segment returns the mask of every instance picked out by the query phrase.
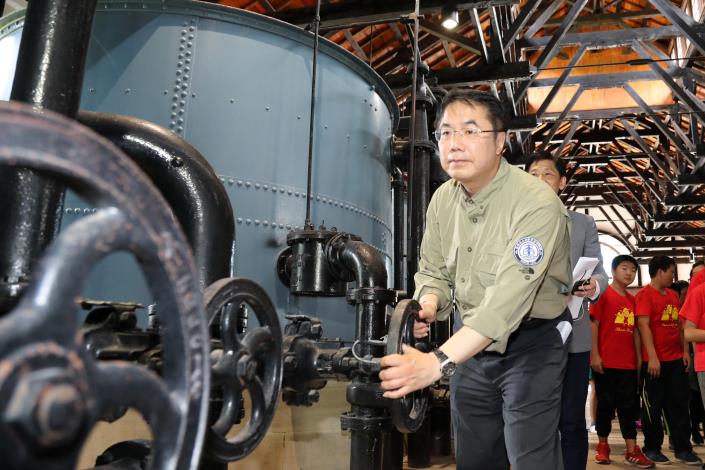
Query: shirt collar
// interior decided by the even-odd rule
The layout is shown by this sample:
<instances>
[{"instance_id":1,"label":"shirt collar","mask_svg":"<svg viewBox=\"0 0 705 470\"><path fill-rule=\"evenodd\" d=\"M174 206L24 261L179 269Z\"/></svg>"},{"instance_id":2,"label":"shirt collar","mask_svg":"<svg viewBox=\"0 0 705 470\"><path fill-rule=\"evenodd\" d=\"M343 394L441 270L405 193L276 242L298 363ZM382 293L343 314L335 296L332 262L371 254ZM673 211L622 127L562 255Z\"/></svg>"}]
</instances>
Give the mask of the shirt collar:
<instances>
[{"instance_id":1,"label":"shirt collar","mask_svg":"<svg viewBox=\"0 0 705 470\"><path fill-rule=\"evenodd\" d=\"M470 196L461 183L454 181L456 188L458 188L458 193L461 200L466 207L478 208L482 210L492 195L494 193L503 186L509 172L509 163L502 157L500 160L500 164L497 172L489 184L473 196Z\"/></svg>"}]
</instances>

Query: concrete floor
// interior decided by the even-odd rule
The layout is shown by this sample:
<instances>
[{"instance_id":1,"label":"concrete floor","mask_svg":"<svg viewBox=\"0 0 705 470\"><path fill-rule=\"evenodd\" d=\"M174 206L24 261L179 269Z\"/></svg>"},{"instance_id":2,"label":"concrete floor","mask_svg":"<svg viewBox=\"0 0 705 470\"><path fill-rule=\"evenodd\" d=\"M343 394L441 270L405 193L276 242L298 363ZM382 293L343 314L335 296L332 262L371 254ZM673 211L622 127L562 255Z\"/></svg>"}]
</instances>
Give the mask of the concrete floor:
<instances>
[{"instance_id":1,"label":"concrete floor","mask_svg":"<svg viewBox=\"0 0 705 470\"><path fill-rule=\"evenodd\" d=\"M597 441L597 435L593 433L589 433L589 449L587 470L594 470L623 469L634 469L635 467L626 465L622 462L625 449L624 441L618 431L618 423L615 421L613 425L613 430L610 436L609 442L611 449L611 457L613 461L611 465L599 465L594 462L595 448ZM671 451L666 448L663 451L668 458L672 459L672 465L657 467L672 470L699 469L699 466L689 466L676 462ZM451 470L456 468L452 458L433 458L431 469L442 469ZM694 452L705 460L705 447L694 447ZM639 432L637 442L641 445L643 442L643 435ZM668 444L666 439L665 448ZM406 469L411 467L404 466Z\"/></svg>"}]
</instances>

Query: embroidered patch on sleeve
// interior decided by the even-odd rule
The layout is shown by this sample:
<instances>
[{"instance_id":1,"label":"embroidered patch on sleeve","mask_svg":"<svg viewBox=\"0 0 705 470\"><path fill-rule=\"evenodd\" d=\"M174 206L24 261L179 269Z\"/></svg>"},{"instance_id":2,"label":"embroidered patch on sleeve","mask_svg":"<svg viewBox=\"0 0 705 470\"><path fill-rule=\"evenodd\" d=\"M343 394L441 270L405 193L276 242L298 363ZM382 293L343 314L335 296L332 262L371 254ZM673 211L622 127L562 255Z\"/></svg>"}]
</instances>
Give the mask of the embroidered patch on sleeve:
<instances>
[{"instance_id":1,"label":"embroidered patch on sleeve","mask_svg":"<svg viewBox=\"0 0 705 470\"><path fill-rule=\"evenodd\" d=\"M513 248L513 254L516 260L521 264L525 266L534 266L539 264L543 258L544 254L544 250L540 241L533 237L523 237L516 242Z\"/></svg>"}]
</instances>

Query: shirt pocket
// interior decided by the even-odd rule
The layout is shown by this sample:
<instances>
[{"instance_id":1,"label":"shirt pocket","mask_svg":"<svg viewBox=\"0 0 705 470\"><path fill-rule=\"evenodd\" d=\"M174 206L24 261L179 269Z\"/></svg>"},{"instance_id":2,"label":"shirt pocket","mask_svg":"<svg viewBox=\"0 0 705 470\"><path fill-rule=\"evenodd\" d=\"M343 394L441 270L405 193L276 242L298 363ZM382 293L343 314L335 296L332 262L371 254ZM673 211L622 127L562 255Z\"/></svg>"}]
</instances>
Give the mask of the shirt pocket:
<instances>
[{"instance_id":1,"label":"shirt pocket","mask_svg":"<svg viewBox=\"0 0 705 470\"><path fill-rule=\"evenodd\" d=\"M486 288L494 285L496 280L496 276L502 256L500 250L495 248L483 252L476 257L474 269L477 279L483 288Z\"/></svg>"}]
</instances>

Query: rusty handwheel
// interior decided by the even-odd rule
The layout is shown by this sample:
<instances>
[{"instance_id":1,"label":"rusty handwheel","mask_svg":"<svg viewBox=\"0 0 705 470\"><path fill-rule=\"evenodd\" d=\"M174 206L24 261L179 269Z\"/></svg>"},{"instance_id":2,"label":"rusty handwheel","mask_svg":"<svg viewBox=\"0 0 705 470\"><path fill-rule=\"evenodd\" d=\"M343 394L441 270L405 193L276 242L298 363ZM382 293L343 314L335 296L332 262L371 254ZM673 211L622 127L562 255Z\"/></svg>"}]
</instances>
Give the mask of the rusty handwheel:
<instances>
[{"instance_id":1,"label":"rusty handwheel","mask_svg":"<svg viewBox=\"0 0 705 470\"><path fill-rule=\"evenodd\" d=\"M64 229L46 250L17 306L0 319L0 458L4 469L75 469L82 444L97 420L115 407L132 406L144 416L154 435L150 460L152 469L194 469L198 466L206 425L210 379L208 333L197 270L184 236L162 196L134 164L117 149L82 125L50 112L35 113L29 106L17 103L0 103L0 168L24 168L39 172L69 187L95 207L95 211ZM79 329L76 301L87 278L98 261L116 251L130 252L141 267L159 309L164 367L161 377L142 366L122 361L98 362L87 349Z\"/></svg>"},{"instance_id":2,"label":"rusty handwheel","mask_svg":"<svg viewBox=\"0 0 705 470\"><path fill-rule=\"evenodd\" d=\"M240 460L253 451L267 432L275 413L282 380L282 331L276 311L265 291L255 282L244 278L225 278L212 283L205 291L206 313L215 339L220 341L220 346L211 352L213 389L220 388L223 400L215 421L211 423L206 442L206 452L219 460L225 462ZM251 408L248 421L234 437L227 436L232 427L240 421L244 390L249 392ZM250 313L254 313L259 326L255 326Z\"/></svg>"},{"instance_id":3,"label":"rusty handwheel","mask_svg":"<svg viewBox=\"0 0 705 470\"><path fill-rule=\"evenodd\" d=\"M414 347L417 342L413 335L414 322L421 308L416 300L402 300L396 306L389 322L386 350L386 355L402 353L402 345L405 344ZM405 433L414 433L422 426L428 404L429 389L422 389L409 394L399 399L390 400L389 410L394 424L398 431Z\"/></svg>"}]
</instances>

